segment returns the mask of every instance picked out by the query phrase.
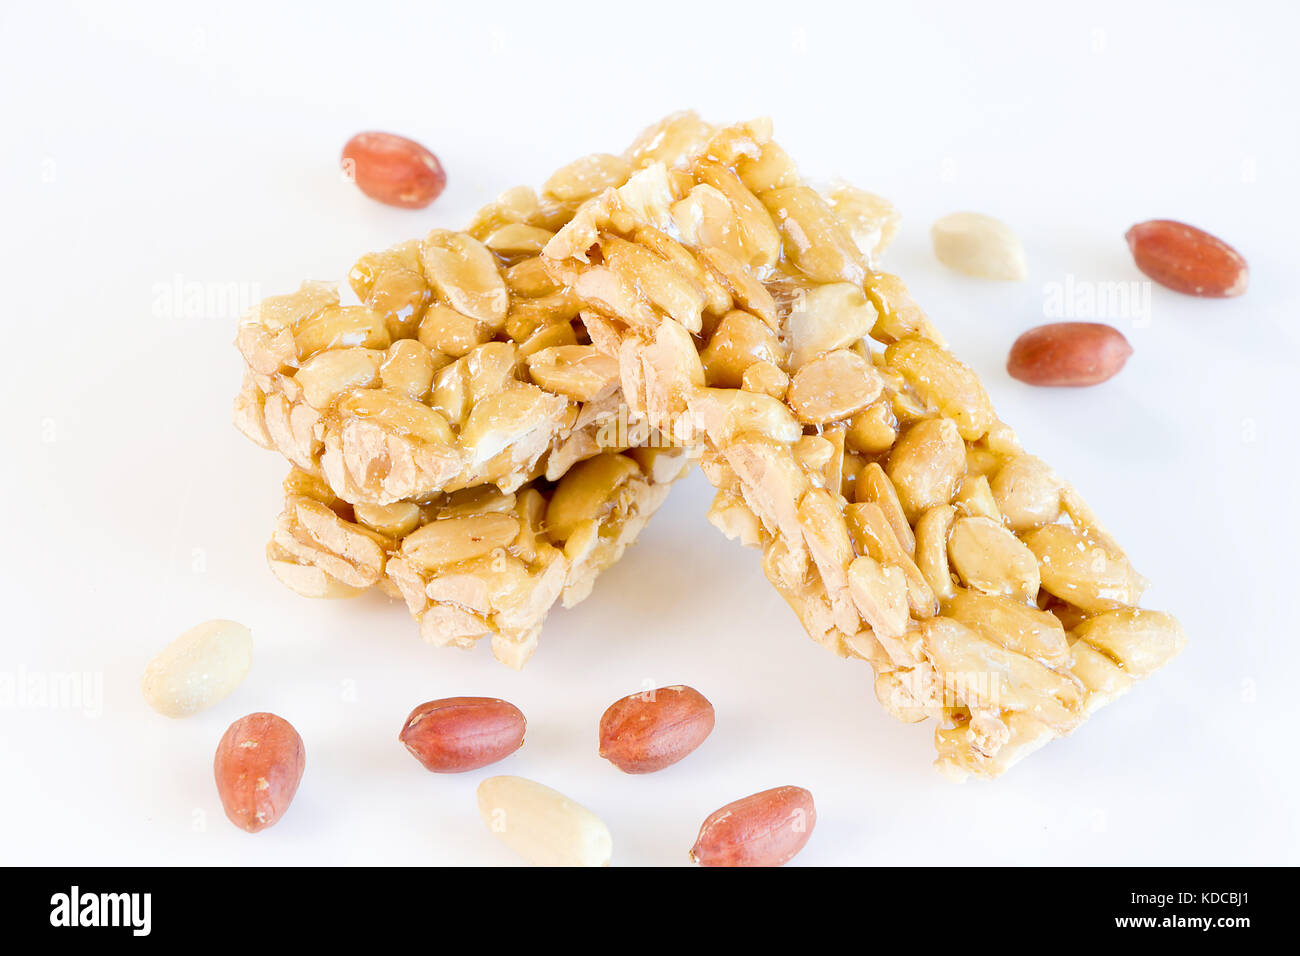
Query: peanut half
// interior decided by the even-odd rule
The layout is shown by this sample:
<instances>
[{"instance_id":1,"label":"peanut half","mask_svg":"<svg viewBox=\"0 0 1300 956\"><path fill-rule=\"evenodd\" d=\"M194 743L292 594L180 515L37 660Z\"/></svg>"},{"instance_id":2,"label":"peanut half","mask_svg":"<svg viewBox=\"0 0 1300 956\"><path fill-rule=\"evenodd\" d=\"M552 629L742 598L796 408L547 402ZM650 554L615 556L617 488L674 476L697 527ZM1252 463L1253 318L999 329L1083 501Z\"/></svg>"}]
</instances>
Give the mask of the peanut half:
<instances>
[{"instance_id":1,"label":"peanut half","mask_svg":"<svg viewBox=\"0 0 1300 956\"><path fill-rule=\"evenodd\" d=\"M599 726L599 754L626 773L648 773L660 770L679 761L697 748L712 731L715 723L715 714L711 703L699 692L687 686L676 685L624 697L610 706L603 714Z\"/></svg>"},{"instance_id":2,"label":"peanut half","mask_svg":"<svg viewBox=\"0 0 1300 956\"><path fill-rule=\"evenodd\" d=\"M538 866L607 866L612 854L612 839L607 826L595 814L556 791L537 782L516 776L495 776L483 781L477 790L479 810L484 823L511 849L528 862Z\"/></svg>"},{"instance_id":3,"label":"peanut half","mask_svg":"<svg viewBox=\"0 0 1300 956\"><path fill-rule=\"evenodd\" d=\"M501 699L476 697L454 697L426 702L415 708L407 718L399 737L409 752L429 771L439 773L455 773L478 769L503 759L522 747L526 729L526 719L517 707Z\"/></svg>"},{"instance_id":4,"label":"peanut half","mask_svg":"<svg viewBox=\"0 0 1300 956\"><path fill-rule=\"evenodd\" d=\"M147 703L155 710L168 717L183 717L204 709L227 697L243 680L252 665L252 638L249 629L233 620L214 620L200 624L179 636L147 665L142 682L142 693Z\"/></svg>"},{"instance_id":5,"label":"peanut half","mask_svg":"<svg viewBox=\"0 0 1300 956\"><path fill-rule=\"evenodd\" d=\"M982 278L1008 280L1024 280L1028 275L1024 251L1017 235L1008 225L990 216L971 212L960 212L950 214L936 221L931 228L931 238L935 255L942 263L959 272Z\"/></svg>"},{"instance_id":6,"label":"peanut half","mask_svg":"<svg viewBox=\"0 0 1300 956\"><path fill-rule=\"evenodd\" d=\"M784 786L757 793L733 802L712 813L704 822L690 854L694 862L708 867L779 866L789 861L806 845L816 821L815 805L810 791L794 786Z\"/></svg>"},{"instance_id":7,"label":"peanut half","mask_svg":"<svg viewBox=\"0 0 1300 956\"><path fill-rule=\"evenodd\" d=\"M214 761L214 772L218 793L228 819L241 829L254 833L273 825L282 817L295 795L305 768L305 751L302 739L292 725L277 715L263 712L248 715L232 723L218 744Z\"/></svg>"}]
</instances>

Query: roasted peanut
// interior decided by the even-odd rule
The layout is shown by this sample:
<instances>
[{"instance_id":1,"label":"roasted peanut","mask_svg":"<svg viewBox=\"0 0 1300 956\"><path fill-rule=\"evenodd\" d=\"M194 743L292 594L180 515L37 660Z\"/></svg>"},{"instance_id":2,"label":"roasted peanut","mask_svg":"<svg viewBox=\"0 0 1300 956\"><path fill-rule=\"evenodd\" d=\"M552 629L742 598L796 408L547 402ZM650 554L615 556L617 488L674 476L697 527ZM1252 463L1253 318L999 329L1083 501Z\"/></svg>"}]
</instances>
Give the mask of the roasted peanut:
<instances>
[{"instance_id":1,"label":"roasted peanut","mask_svg":"<svg viewBox=\"0 0 1300 956\"><path fill-rule=\"evenodd\" d=\"M414 209L425 208L441 194L446 185L446 175L436 156L417 142L395 134L379 132L365 132L354 135L345 145L342 154L342 164L344 171L368 197L389 205Z\"/></svg>"},{"instance_id":2,"label":"roasted peanut","mask_svg":"<svg viewBox=\"0 0 1300 956\"><path fill-rule=\"evenodd\" d=\"M626 773L638 774L658 771L679 761L697 748L712 731L715 719L713 707L705 697L691 687L675 685L628 696L612 704L601 717L599 728L599 754Z\"/></svg>"},{"instance_id":3,"label":"roasted peanut","mask_svg":"<svg viewBox=\"0 0 1300 956\"><path fill-rule=\"evenodd\" d=\"M457 697L426 702L413 710L404 724L399 738L406 748L427 770L438 773L457 773L481 768L505 758L522 746L526 727L524 715L513 705L497 698Z\"/></svg>"},{"instance_id":4,"label":"roasted peanut","mask_svg":"<svg viewBox=\"0 0 1300 956\"><path fill-rule=\"evenodd\" d=\"M1192 226L1171 220L1153 220L1134 225L1125 236L1138 268L1155 281L1177 292L1204 297L1229 297L1243 294L1248 286L1249 272L1245 259L1233 248L1218 238Z\"/></svg>"},{"instance_id":5,"label":"roasted peanut","mask_svg":"<svg viewBox=\"0 0 1300 956\"><path fill-rule=\"evenodd\" d=\"M1039 326L1029 330L1017 338L1010 351L1006 366L1009 375L1027 384L1043 386L1088 386L1104 382L1118 373L1132 353L1132 348L1122 334L1112 327L1101 323L1077 322L1063 322Z\"/></svg>"},{"instance_id":6,"label":"roasted peanut","mask_svg":"<svg viewBox=\"0 0 1300 956\"><path fill-rule=\"evenodd\" d=\"M816 811L811 793L803 788L784 786L760 792L733 802L716 811L705 820L690 854L692 860L703 866L780 866L792 859L806 844L816 823Z\"/></svg>"},{"instance_id":7,"label":"roasted peanut","mask_svg":"<svg viewBox=\"0 0 1300 956\"><path fill-rule=\"evenodd\" d=\"M214 772L218 793L228 819L241 829L254 833L273 825L283 816L296 793L305 768L305 751L301 737L287 721L271 713L254 713L235 721L227 730L218 745L214 761Z\"/></svg>"}]
</instances>

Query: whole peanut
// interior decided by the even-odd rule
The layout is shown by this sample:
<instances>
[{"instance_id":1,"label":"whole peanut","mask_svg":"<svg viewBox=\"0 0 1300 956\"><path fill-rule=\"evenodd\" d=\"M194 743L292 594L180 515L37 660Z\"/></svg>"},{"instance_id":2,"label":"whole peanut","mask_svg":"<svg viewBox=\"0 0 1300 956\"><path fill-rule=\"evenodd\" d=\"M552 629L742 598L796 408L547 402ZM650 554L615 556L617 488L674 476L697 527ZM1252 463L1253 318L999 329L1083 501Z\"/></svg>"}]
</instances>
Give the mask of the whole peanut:
<instances>
[{"instance_id":1,"label":"whole peanut","mask_svg":"<svg viewBox=\"0 0 1300 956\"><path fill-rule=\"evenodd\" d=\"M815 807L811 793L800 787L784 786L754 794L731 803L714 812L704 821L690 855L697 864L710 867L779 866L789 861L806 845L816 821Z\"/></svg>"},{"instance_id":2,"label":"whole peanut","mask_svg":"<svg viewBox=\"0 0 1300 956\"><path fill-rule=\"evenodd\" d=\"M364 132L351 137L342 151L342 168L364 194L382 203L402 208L420 209L429 205L442 193L446 183L446 175L436 156L417 142L395 134L379 132Z\"/></svg>"},{"instance_id":3,"label":"whole peanut","mask_svg":"<svg viewBox=\"0 0 1300 956\"><path fill-rule=\"evenodd\" d=\"M440 773L456 773L480 768L499 761L519 749L523 744L526 728L525 716L513 705L501 699L474 697L454 697L426 702L415 708L408 717L399 736L406 748L429 771Z\"/></svg>"},{"instance_id":4,"label":"whole peanut","mask_svg":"<svg viewBox=\"0 0 1300 956\"><path fill-rule=\"evenodd\" d=\"M626 773L648 773L662 769L679 761L698 747L711 732L715 722L714 708L700 692L686 686L676 685L625 697L611 705L602 716L599 727L599 754Z\"/></svg>"},{"instance_id":5,"label":"whole peanut","mask_svg":"<svg viewBox=\"0 0 1300 956\"><path fill-rule=\"evenodd\" d=\"M223 736L217 748L214 761L214 772L218 793L228 819L240 828L253 833L274 825L284 814L294 797L305 769L305 752L302 739L292 725L278 715L262 712L248 715L232 723Z\"/></svg>"},{"instance_id":6,"label":"whole peanut","mask_svg":"<svg viewBox=\"0 0 1300 956\"><path fill-rule=\"evenodd\" d=\"M1232 297L1245 293L1249 280L1249 269L1245 259L1231 246L1201 229L1174 220L1152 220L1134 225L1125 236L1137 267L1151 279L1177 292L1202 297Z\"/></svg>"},{"instance_id":7,"label":"whole peanut","mask_svg":"<svg viewBox=\"0 0 1300 956\"><path fill-rule=\"evenodd\" d=\"M1007 361L1007 371L1012 377L1028 384L1043 386L1090 386L1106 381L1120 371L1133 351L1125 337L1117 330L1105 324L1082 322L1064 322L1040 326L1023 333L1012 346Z\"/></svg>"}]
</instances>

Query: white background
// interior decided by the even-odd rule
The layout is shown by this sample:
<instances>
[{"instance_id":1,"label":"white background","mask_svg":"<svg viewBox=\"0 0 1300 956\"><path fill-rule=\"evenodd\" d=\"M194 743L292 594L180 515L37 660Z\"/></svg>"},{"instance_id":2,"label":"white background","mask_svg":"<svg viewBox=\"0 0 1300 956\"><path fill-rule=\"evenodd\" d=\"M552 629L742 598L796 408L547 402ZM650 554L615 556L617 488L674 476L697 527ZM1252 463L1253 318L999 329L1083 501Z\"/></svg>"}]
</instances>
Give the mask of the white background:
<instances>
[{"instance_id":1,"label":"white background","mask_svg":"<svg viewBox=\"0 0 1300 956\"><path fill-rule=\"evenodd\" d=\"M477 817L473 789L490 771L535 777L596 810L613 829L616 864L683 864L702 817L730 799L787 782L813 790L821 820L798 864L1296 863L1296 611L1297 149L1295 5L1185 4L706 4L358 3L177 5L6 4L0 19L0 256L7 290L3 387L4 615L0 675L37 681L73 671L103 678L99 714L9 696L0 710L0 863L511 863ZM650 120L688 106L717 121L771 114L781 141L816 181L841 176L893 198L905 221L888 258L1034 451L1075 481L1154 583L1146 605L1176 612L1190 635L1186 653L1150 681L994 783L951 784L931 769L931 727L896 725L875 704L867 668L816 648L760 575L758 556L726 541L703 520L711 491L698 475L677 490L642 539L579 609L551 615L538 653L522 674L499 667L483 646L471 654L423 646L403 608L376 596L344 604L307 602L280 587L262 560L285 466L235 433L228 415L240 375L231 310L175 298L176 283L214 295L231 283L251 297L288 291L302 278L341 279L356 255L440 226L458 227L480 203L588 151L618 151ZM1004 354L1018 332L1044 321L1050 283L1139 280L1122 238L1131 223L1154 217L1183 218L1231 241L1252 263L1250 292L1235 301L1200 301L1153 288L1148 315L1107 315L1136 350L1120 377L1092 390L1034 390L1005 376ZM211 778L212 748L231 719L265 708L291 719L306 740L308 770L293 808L276 828L250 837L224 821ZM685 762L650 777L625 777L595 755L596 721L610 701L649 684L692 683L716 703L717 731ZM462 694L505 696L530 718L526 748L492 770L448 777L424 773L395 740L408 709L426 699ZM251 625L257 650L248 681L210 712L175 722L149 711L137 690L143 665L177 633L215 616ZM401 131L434 149L450 174L445 196L421 213L375 205L339 178L336 155L351 133L371 128ZM957 276L932 259L928 223L960 208L989 212L1013 224L1027 246L1030 281L1004 285Z\"/></svg>"}]
</instances>

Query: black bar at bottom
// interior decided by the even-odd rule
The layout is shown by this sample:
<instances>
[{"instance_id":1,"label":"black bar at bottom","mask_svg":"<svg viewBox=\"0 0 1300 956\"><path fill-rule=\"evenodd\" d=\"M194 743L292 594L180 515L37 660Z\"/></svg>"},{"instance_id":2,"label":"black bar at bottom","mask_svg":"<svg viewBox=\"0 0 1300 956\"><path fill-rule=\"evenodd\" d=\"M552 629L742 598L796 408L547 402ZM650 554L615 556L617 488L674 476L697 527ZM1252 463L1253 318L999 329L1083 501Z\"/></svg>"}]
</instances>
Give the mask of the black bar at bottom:
<instances>
[{"instance_id":1,"label":"black bar at bottom","mask_svg":"<svg viewBox=\"0 0 1300 956\"><path fill-rule=\"evenodd\" d=\"M518 933L533 944L547 940L621 947L676 940L694 951L703 944L700 932L715 927L733 943L752 932L803 935L812 947L826 943L826 934L846 932L866 949L900 933L928 953L936 946L1099 938L1181 941L1194 934L1226 944L1257 928L1285 928L1280 911L1294 873L1284 869L795 869L746 874L698 871L693 873L565 872L412 869L10 868L12 889L0 896L6 943L74 935L81 943L154 939L208 946L228 942L260 952L268 942L341 944L352 939L375 943L390 933L407 932L434 946L458 937L495 945Z\"/></svg>"}]
</instances>

